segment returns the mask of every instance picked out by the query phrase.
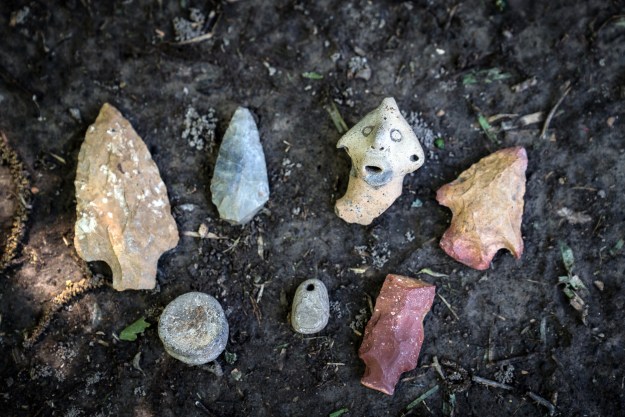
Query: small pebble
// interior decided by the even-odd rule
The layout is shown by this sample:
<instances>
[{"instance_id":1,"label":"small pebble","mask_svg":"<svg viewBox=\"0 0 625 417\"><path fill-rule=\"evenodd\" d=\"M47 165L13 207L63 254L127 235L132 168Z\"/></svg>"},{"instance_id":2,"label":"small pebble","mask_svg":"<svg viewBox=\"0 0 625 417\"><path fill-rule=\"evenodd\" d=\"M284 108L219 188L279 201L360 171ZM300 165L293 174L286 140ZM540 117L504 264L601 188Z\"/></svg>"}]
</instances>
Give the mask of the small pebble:
<instances>
[{"instance_id":1,"label":"small pebble","mask_svg":"<svg viewBox=\"0 0 625 417\"><path fill-rule=\"evenodd\" d=\"M299 333L304 334L311 334L319 332L325 328L329 319L329 300L327 290L323 282L317 279L310 279L303 282L297 289L293 299L291 315L291 323L294 330Z\"/></svg>"},{"instance_id":2,"label":"small pebble","mask_svg":"<svg viewBox=\"0 0 625 417\"><path fill-rule=\"evenodd\" d=\"M603 291L604 289L604 283L602 281L598 280L594 281L594 283L595 286L598 290Z\"/></svg>"},{"instance_id":3,"label":"small pebble","mask_svg":"<svg viewBox=\"0 0 625 417\"><path fill-rule=\"evenodd\" d=\"M159 318L158 334L168 354L181 361L193 365L200 365L214 360L224 351L228 339L229 327L223 310L219 302L213 297L207 294L199 292L189 292L178 297L168 304Z\"/></svg>"},{"instance_id":4,"label":"small pebble","mask_svg":"<svg viewBox=\"0 0 625 417\"><path fill-rule=\"evenodd\" d=\"M74 120L78 122L82 122L82 118L80 110L77 108L69 108L69 110L68 110L71 116Z\"/></svg>"}]
</instances>

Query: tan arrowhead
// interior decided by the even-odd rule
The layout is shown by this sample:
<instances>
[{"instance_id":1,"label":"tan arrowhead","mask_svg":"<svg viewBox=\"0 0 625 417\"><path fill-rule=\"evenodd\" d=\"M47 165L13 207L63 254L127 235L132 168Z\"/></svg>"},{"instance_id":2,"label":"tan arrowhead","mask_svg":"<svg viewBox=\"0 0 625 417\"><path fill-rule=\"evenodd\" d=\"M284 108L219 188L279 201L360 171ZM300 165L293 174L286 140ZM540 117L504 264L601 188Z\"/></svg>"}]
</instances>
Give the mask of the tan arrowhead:
<instances>
[{"instance_id":1,"label":"tan arrowhead","mask_svg":"<svg viewBox=\"0 0 625 417\"><path fill-rule=\"evenodd\" d=\"M107 103L102 108L94 124L89 127L79 154L76 178L77 217L74 242L78 254L87 261L104 261L110 266L113 276L113 287L120 291L127 289L153 289L155 285L157 263L162 253L176 246L179 238L176 224L172 216L167 191L158 170L144 142L117 109Z\"/></svg>"},{"instance_id":2,"label":"tan arrowhead","mask_svg":"<svg viewBox=\"0 0 625 417\"><path fill-rule=\"evenodd\" d=\"M439 203L451 209L453 218L449 228L442 237L440 244L446 253L458 261L478 270L486 270L499 249L506 248L518 259L523 253L523 242L521 234L521 224L523 212L527 162L526 150L520 146L500 150L482 159L465 171L454 181L440 188L436 197Z\"/></svg>"}]
</instances>

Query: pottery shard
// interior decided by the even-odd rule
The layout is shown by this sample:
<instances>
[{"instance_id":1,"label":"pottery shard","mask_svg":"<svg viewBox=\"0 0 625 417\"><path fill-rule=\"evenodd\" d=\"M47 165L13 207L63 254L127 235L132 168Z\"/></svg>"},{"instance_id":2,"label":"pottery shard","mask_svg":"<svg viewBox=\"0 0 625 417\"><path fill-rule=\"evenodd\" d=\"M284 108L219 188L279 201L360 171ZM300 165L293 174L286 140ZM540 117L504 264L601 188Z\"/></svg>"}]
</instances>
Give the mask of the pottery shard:
<instances>
[{"instance_id":1,"label":"pottery shard","mask_svg":"<svg viewBox=\"0 0 625 417\"><path fill-rule=\"evenodd\" d=\"M264 153L260 142L259 133L253 117L248 109L239 107L234 114L221 144L211 184L212 201L217 207L221 218L235 224L244 224L250 221L253 217L263 206L269 198L269 187Z\"/></svg>"},{"instance_id":2,"label":"pottery shard","mask_svg":"<svg viewBox=\"0 0 625 417\"><path fill-rule=\"evenodd\" d=\"M339 140L336 147L345 149L352 161L348 185L345 195L336 202L335 213L346 222L367 225L389 208L401 194L405 175L415 171L423 165L425 158L423 150L414 132L402 115L394 99L388 96L378 107L363 118Z\"/></svg>"},{"instance_id":3,"label":"pottery shard","mask_svg":"<svg viewBox=\"0 0 625 417\"><path fill-rule=\"evenodd\" d=\"M523 242L521 234L521 226L524 202L525 184L525 173L528 161L525 149L521 147L513 147L500 150L482 159L465 171L454 181L440 188L436 197L439 203L451 209L453 218L449 228L442 237L440 244L447 254L463 264L479 270L487 269L491 261L499 249L506 248L519 260L523 251Z\"/></svg>"},{"instance_id":4,"label":"pottery shard","mask_svg":"<svg viewBox=\"0 0 625 417\"><path fill-rule=\"evenodd\" d=\"M292 304L291 319L291 323L294 330L299 333L306 334L311 334L319 332L324 329L328 322L329 318L329 299L327 290L323 282L317 279L309 279L300 284L296 291Z\"/></svg>"},{"instance_id":5,"label":"pottery shard","mask_svg":"<svg viewBox=\"0 0 625 417\"><path fill-rule=\"evenodd\" d=\"M423 320L431 307L435 296L435 286L422 281L404 276L389 274L386 278L376 302L374 312L365 329L363 341L359 350L359 357L366 363L366 369L360 383L389 395L393 394L396 385L402 373L411 370L416 367L419 354L424 337Z\"/></svg>"},{"instance_id":6,"label":"pottery shard","mask_svg":"<svg viewBox=\"0 0 625 417\"><path fill-rule=\"evenodd\" d=\"M112 105L104 104L95 122L88 129L78 157L76 180L77 217L74 242L78 254L87 261L104 261L110 266L113 276L113 287L119 291L130 289L151 289L155 287L155 279L158 260L162 253L176 246L179 238L176 224L172 216L167 191L158 170L145 144L125 118Z\"/></svg>"}]
</instances>

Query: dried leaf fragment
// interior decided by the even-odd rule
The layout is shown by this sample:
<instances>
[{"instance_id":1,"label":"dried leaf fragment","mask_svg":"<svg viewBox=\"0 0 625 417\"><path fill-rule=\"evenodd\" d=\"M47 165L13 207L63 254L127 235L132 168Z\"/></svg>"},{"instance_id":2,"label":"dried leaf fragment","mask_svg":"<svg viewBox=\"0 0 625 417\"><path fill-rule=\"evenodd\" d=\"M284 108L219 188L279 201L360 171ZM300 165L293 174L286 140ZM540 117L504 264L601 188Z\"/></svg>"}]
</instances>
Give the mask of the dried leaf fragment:
<instances>
[{"instance_id":1,"label":"dried leaf fragment","mask_svg":"<svg viewBox=\"0 0 625 417\"><path fill-rule=\"evenodd\" d=\"M523 242L521 234L521 223L523 211L525 187L525 173L527 166L527 156L524 147L513 147L500 150L482 159L465 171L454 181L441 187L436 194L437 201L442 205L450 208L452 212L452 223L441 239L440 245L446 253L458 261L478 270L487 269L491 261L499 249L504 248L509 250L518 260L523 253Z\"/></svg>"}]
</instances>

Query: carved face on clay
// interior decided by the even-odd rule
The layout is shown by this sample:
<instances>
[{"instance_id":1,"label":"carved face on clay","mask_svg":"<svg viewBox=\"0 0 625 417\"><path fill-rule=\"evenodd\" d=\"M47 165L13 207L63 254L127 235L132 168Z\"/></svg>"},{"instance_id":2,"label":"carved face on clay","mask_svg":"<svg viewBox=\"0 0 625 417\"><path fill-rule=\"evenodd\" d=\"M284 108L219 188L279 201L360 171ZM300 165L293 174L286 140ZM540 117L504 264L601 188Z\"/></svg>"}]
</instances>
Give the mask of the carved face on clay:
<instances>
[{"instance_id":1,"label":"carved face on clay","mask_svg":"<svg viewBox=\"0 0 625 417\"><path fill-rule=\"evenodd\" d=\"M424 164L424 152L415 134L400 112L394 98L385 98L378 108L368 114L339 140L336 148L344 148L352 160L352 165L347 192L336 204L337 215L347 222L366 225L382 213L401 195L403 179L406 174L413 172Z\"/></svg>"}]
</instances>

